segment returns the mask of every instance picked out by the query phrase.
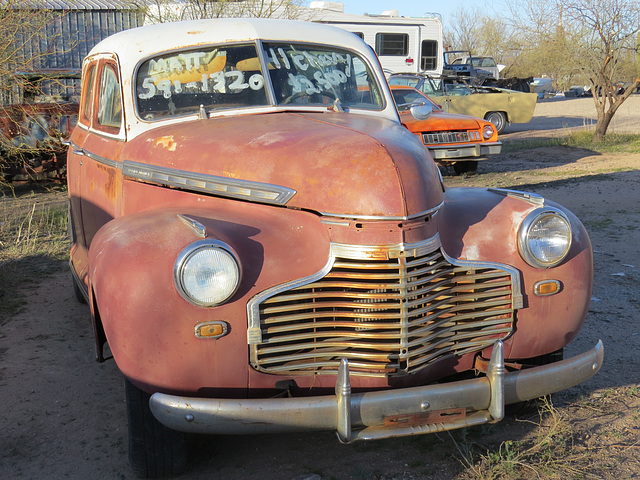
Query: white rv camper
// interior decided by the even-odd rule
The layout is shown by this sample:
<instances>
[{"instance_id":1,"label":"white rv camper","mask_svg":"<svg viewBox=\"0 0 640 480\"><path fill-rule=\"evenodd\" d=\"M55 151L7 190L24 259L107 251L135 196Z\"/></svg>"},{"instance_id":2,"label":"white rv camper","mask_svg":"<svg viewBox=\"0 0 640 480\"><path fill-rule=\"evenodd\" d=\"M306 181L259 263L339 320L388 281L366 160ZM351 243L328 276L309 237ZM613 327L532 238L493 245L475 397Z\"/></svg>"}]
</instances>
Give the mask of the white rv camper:
<instances>
[{"instance_id":1,"label":"white rv camper","mask_svg":"<svg viewBox=\"0 0 640 480\"><path fill-rule=\"evenodd\" d=\"M426 14L422 17L401 17L396 10L386 11L379 15L366 14L362 15L345 14L343 3L323 1L311 1L308 20L340 27L358 35L375 50L386 73L417 72L432 74L442 74L443 50L442 20L439 14Z\"/></svg>"}]
</instances>

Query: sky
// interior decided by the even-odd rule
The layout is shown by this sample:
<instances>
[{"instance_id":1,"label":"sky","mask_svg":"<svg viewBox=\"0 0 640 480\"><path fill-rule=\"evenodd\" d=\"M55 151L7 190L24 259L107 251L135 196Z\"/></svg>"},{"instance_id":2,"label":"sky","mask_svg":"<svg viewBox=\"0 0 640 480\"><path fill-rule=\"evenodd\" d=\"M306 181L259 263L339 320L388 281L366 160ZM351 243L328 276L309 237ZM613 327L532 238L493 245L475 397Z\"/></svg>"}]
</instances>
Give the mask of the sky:
<instances>
[{"instance_id":1,"label":"sky","mask_svg":"<svg viewBox=\"0 0 640 480\"><path fill-rule=\"evenodd\" d=\"M343 3L345 13L348 13L361 15L365 13L374 14L380 14L384 11L390 9L398 10L399 15L404 16L422 16L426 13L439 13L442 15L444 24L448 21L451 14L461 8L473 8L480 7L481 11L489 11L495 1L491 0L480 1L476 0L451 0L439 1L401 0L343 0L338 3Z\"/></svg>"}]
</instances>

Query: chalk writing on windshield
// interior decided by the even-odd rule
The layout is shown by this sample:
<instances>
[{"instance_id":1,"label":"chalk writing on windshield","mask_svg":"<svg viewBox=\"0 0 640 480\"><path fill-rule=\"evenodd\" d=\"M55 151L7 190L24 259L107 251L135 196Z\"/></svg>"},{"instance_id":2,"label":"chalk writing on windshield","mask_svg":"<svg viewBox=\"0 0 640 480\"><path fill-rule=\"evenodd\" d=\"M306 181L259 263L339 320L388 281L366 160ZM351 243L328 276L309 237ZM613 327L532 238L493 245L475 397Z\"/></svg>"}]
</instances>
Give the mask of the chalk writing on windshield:
<instances>
[{"instance_id":1,"label":"chalk writing on windshield","mask_svg":"<svg viewBox=\"0 0 640 480\"><path fill-rule=\"evenodd\" d=\"M224 93L237 94L247 89L254 90L259 90L263 89L265 81L261 73L247 74L243 71L226 67L227 61L227 52L215 50L211 52L193 52L183 53L166 57L151 59L141 73L143 77L138 96L141 100L146 100L160 94L167 99L176 94L187 93Z\"/></svg>"},{"instance_id":2,"label":"chalk writing on windshield","mask_svg":"<svg viewBox=\"0 0 640 480\"><path fill-rule=\"evenodd\" d=\"M291 93L295 94L304 92L309 95L325 92L334 92L336 86L347 83L352 74L352 59L349 53L327 52L314 53L306 50L286 50L281 47L266 49L265 54L269 66L278 70L288 70L287 82L291 89Z\"/></svg>"}]
</instances>

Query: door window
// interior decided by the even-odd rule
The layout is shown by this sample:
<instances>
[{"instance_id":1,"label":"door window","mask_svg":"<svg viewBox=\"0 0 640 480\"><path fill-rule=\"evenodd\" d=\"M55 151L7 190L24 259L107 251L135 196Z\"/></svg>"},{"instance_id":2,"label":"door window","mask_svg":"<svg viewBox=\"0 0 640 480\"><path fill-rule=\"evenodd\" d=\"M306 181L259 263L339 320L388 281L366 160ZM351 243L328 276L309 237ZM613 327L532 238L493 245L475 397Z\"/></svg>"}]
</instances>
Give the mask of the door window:
<instances>
[{"instance_id":1,"label":"door window","mask_svg":"<svg viewBox=\"0 0 640 480\"><path fill-rule=\"evenodd\" d=\"M117 75L114 69L111 65L105 65L102 71L97 119L100 126L105 127L104 129L113 133L119 133L122 121L122 107L121 90Z\"/></svg>"}]
</instances>

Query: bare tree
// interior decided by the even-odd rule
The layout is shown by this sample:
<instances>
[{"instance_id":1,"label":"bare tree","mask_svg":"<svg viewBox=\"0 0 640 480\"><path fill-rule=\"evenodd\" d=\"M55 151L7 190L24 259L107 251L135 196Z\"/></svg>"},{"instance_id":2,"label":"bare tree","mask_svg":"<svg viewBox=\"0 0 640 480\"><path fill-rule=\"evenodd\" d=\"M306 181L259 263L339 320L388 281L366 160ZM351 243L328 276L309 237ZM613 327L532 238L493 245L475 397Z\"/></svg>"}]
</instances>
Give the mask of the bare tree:
<instances>
[{"instance_id":1,"label":"bare tree","mask_svg":"<svg viewBox=\"0 0 640 480\"><path fill-rule=\"evenodd\" d=\"M35 4L31 5L23 0L0 0L0 103L8 103L15 97L14 90L18 84L15 72L33 70L37 70L43 57L51 52L45 51L34 51L31 47L34 43L45 40L47 27L53 23L57 15L50 10L40 9Z\"/></svg>"},{"instance_id":2,"label":"bare tree","mask_svg":"<svg viewBox=\"0 0 640 480\"><path fill-rule=\"evenodd\" d=\"M183 20L205 18L238 17L273 18L298 18L302 0L132 0L134 4L138 5L146 11L146 22L151 23L160 23Z\"/></svg>"},{"instance_id":3,"label":"bare tree","mask_svg":"<svg viewBox=\"0 0 640 480\"><path fill-rule=\"evenodd\" d=\"M640 4L635 0L564 0L551 3L545 0L514 0L510 3L513 28L523 33L523 47L527 50L528 65L535 67L538 73L547 73L561 86L565 87L579 79L590 85L597 113L595 140L603 139L613 117L620 106L639 85L637 60L638 46L637 36L640 31ZM620 88L621 81L629 84L625 88Z\"/></svg>"},{"instance_id":4,"label":"bare tree","mask_svg":"<svg viewBox=\"0 0 640 480\"><path fill-rule=\"evenodd\" d=\"M451 50L465 50L470 51L475 54L481 54L478 49L480 38L478 24L478 20L481 16L478 6L471 9L459 7L446 22L446 27L444 31L444 38L445 46Z\"/></svg>"},{"instance_id":5,"label":"bare tree","mask_svg":"<svg viewBox=\"0 0 640 480\"><path fill-rule=\"evenodd\" d=\"M579 40L577 47L578 55L574 62L580 67L587 77L591 86L598 118L595 131L595 140L601 140L605 136L611 121L620 106L640 84L637 65L635 70L635 81L625 87L621 87L618 82L623 80L625 58L632 51L636 56L639 48L637 37L640 30L640 6L636 0L573 0L565 4L564 9L566 22Z\"/></svg>"}]
</instances>

